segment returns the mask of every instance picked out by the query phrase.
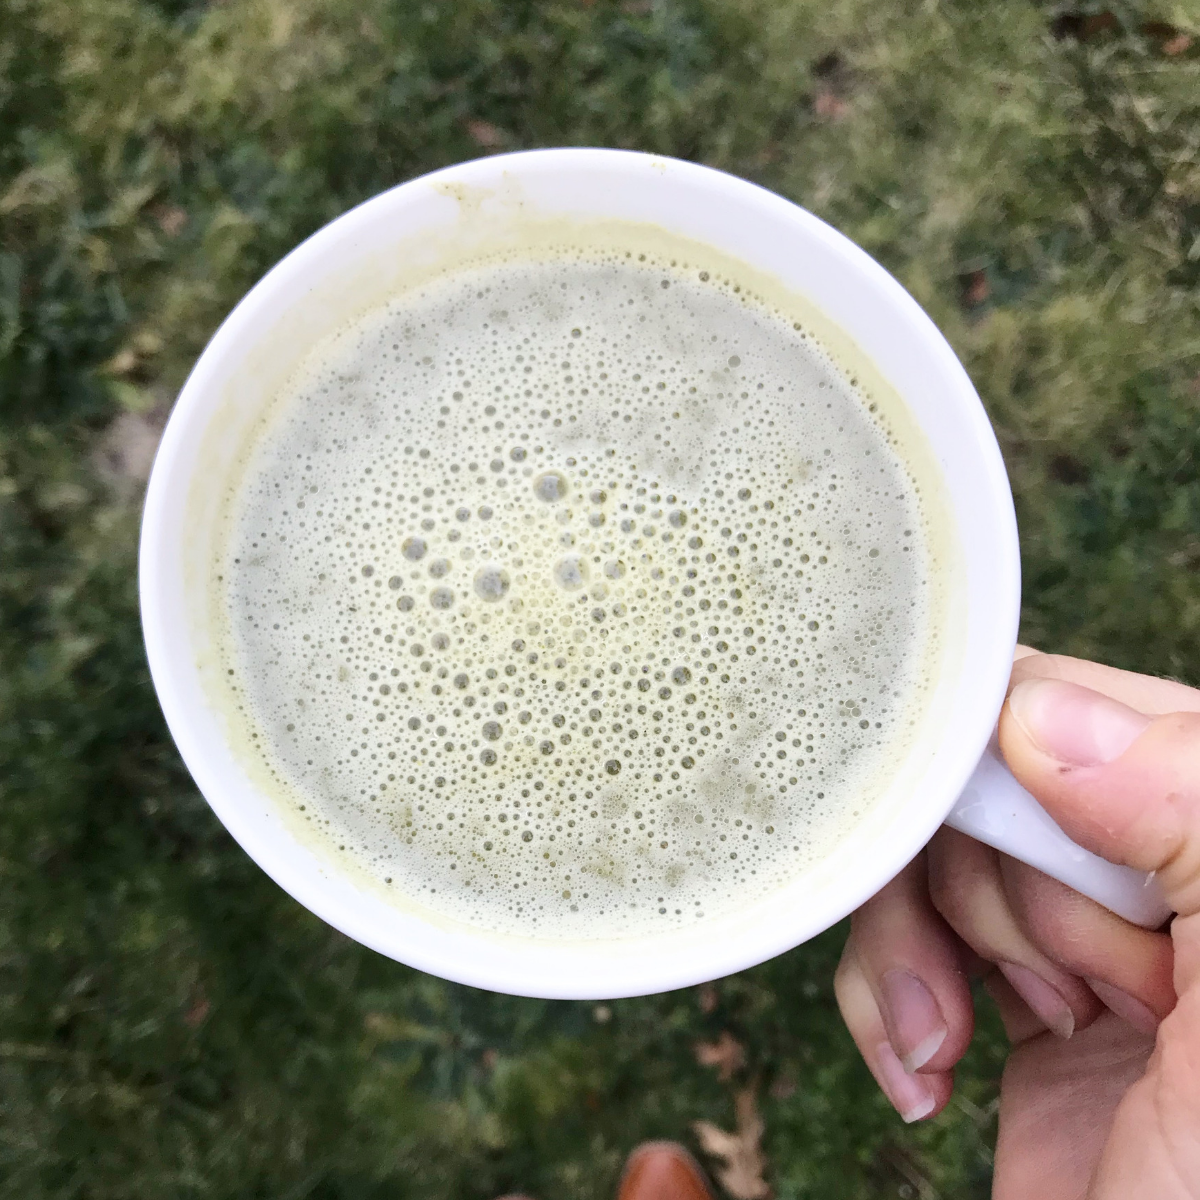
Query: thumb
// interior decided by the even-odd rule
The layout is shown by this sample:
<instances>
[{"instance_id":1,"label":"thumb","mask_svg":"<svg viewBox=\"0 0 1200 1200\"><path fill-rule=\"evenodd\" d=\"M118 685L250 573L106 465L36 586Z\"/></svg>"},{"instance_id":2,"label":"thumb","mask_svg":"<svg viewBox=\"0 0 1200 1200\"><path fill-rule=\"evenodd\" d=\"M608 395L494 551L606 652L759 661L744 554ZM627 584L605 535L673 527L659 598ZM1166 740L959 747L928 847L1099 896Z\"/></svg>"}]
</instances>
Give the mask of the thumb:
<instances>
[{"instance_id":1,"label":"thumb","mask_svg":"<svg viewBox=\"0 0 1200 1200\"><path fill-rule=\"evenodd\" d=\"M1110 861L1156 873L1171 906L1184 917L1200 912L1200 713L1188 712L1151 717L1096 691L1062 680L1033 679L1020 682L1011 692L1000 721L1000 745L1011 770L1073 840Z\"/></svg>"}]
</instances>

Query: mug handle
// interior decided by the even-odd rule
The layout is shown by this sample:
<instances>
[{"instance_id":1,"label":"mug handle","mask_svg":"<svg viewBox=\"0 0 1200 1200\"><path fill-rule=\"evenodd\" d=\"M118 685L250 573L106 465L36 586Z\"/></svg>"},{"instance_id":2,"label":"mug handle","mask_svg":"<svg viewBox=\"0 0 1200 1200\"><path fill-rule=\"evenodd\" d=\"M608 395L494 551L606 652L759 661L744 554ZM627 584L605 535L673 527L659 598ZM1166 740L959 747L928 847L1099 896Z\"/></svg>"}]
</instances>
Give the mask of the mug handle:
<instances>
[{"instance_id":1,"label":"mug handle","mask_svg":"<svg viewBox=\"0 0 1200 1200\"><path fill-rule=\"evenodd\" d=\"M1159 928L1172 913L1153 874L1109 862L1073 843L1026 789L1020 785L1004 763L994 736L945 824L1030 865L1092 899L1127 920L1144 928Z\"/></svg>"}]
</instances>

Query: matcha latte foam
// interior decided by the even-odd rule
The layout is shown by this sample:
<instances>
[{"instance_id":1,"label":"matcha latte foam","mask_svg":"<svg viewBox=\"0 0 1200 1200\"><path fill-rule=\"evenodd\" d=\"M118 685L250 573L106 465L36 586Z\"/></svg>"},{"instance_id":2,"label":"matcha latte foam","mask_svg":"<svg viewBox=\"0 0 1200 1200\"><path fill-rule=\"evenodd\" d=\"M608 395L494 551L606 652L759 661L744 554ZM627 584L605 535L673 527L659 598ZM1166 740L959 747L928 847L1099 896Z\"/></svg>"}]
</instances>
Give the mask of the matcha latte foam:
<instances>
[{"instance_id":1,"label":"matcha latte foam","mask_svg":"<svg viewBox=\"0 0 1200 1200\"><path fill-rule=\"evenodd\" d=\"M224 628L218 640L233 712L276 799L321 855L408 903L495 933L571 939L626 936L686 925L748 904L796 877L856 825L888 780L925 710L940 605L933 519L881 405L818 344L801 314L764 302L729 273L705 268L703 254L654 256L616 243L476 262L397 296L318 343L271 407L224 502L223 549L211 580Z\"/></svg>"}]
</instances>

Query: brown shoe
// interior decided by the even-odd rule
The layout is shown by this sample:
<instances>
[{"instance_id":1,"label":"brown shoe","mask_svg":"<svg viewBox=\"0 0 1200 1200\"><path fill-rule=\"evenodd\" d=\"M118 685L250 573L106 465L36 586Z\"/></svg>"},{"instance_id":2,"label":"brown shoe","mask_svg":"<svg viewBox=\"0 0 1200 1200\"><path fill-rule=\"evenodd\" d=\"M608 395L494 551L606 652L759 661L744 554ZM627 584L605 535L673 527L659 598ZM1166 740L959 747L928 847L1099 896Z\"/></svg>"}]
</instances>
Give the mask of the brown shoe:
<instances>
[{"instance_id":1,"label":"brown shoe","mask_svg":"<svg viewBox=\"0 0 1200 1200\"><path fill-rule=\"evenodd\" d=\"M715 1200L698 1163L685 1148L676 1142L646 1142L636 1148L627 1160L616 1200Z\"/></svg>"}]
</instances>

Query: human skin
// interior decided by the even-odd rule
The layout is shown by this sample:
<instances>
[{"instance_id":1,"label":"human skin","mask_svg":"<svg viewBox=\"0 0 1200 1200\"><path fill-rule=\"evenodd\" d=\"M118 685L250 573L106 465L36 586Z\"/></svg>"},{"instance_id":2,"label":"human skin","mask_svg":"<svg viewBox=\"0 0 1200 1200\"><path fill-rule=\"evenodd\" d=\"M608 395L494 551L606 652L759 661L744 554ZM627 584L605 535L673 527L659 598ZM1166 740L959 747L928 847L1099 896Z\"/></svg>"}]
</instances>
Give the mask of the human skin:
<instances>
[{"instance_id":1,"label":"human skin","mask_svg":"<svg viewBox=\"0 0 1200 1200\"><path fill-rule=\"evenodd\" d=\"M935 1117L952 1096L954 1067L970 1043L974 1021L969 979L980 974L997 1005L1012 1046L1003 1075L993 1188L993 1200L1174 1200L1200 1196L1200 692L1177 683L1022 648L1018 652L999 728L1001 750L1015 775L1078 844L1110 860L1156 874L1176 915L1164 931L1141 930L1037 871L944 827L917 860L856 913L834 984L844 1020L877 1081L906 1121Z\"/></svg>"}]
</instances>

